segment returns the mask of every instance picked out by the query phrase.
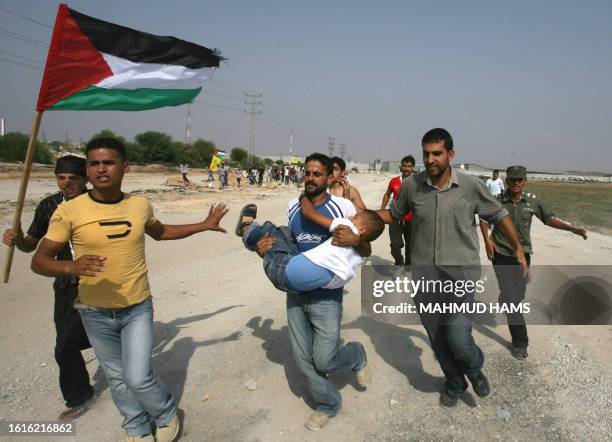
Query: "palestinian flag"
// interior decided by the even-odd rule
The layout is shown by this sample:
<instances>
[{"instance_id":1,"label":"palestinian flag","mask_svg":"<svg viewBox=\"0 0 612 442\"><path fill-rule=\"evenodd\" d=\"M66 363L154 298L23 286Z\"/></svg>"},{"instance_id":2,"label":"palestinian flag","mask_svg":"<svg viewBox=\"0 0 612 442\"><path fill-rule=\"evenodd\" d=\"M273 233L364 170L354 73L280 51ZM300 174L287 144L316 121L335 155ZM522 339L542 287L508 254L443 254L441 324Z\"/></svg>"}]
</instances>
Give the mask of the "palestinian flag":
<instances>
[{"instance_id":1,"label":"palestinian flag","mask_svg":"<svg viewBox=\"0 0 612 442\"><path fill-rule=\"evenodd\" d=\"M134 111L151 109L167 106L175 106L191 102L200 92L205 81L209 79L223 58L217 51L173 37L157 36L107 22L82 14L61 3L59 7L37 105L37 111L52 110L111 110Z\"/></svg>"},{"instance_id":2,"label":"palestinian flag","mask_svg":"<svg viewBox=\"0 0 612 442\"><path fill-rule=\"evenodd\" d=\"M225 157L226 156L226 152L221 150L215 149L213 155L218 157L221 158Z\"/></svg>"}]
</instances>

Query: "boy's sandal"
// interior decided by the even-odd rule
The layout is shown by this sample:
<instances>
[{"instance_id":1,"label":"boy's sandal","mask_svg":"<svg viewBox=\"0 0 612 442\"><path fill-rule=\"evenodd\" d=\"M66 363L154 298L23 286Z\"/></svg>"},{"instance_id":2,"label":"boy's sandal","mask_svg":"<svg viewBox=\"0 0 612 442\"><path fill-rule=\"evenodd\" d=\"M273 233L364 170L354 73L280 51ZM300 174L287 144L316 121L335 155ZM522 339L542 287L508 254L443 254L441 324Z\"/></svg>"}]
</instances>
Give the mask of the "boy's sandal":
<instances>
[{"instance_id":1,"label":"boy's sandal","mask_svg":"<svg viewBox=\"0 0 612 442\"><path fill-rule=\"evenodd\" d=\"M238 219L235 230L235 235L242 237L242 233L245 226L247 226L252 223L253 220L256 219L257 211L257 206L251 203L246 205L242 208L240 213Z\"/></svg>"}]
</instances>

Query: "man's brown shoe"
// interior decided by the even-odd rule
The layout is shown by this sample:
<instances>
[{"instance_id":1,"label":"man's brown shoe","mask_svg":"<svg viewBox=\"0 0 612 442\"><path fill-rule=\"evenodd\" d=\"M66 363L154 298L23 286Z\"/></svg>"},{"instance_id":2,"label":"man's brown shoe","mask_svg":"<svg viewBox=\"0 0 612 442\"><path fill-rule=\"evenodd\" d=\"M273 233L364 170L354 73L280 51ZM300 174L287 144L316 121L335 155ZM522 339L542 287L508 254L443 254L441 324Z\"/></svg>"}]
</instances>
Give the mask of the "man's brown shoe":
<instances>
[{"instance_id":1,"label":"man's brown shoe","mask_svg":"<svg viewBox=\"0 0 612 442\"><path fill-rule=\"evenodd\" d=\"M126 434L126 441L129 442L155 442L155 439L153 435L149 434L141 436L127 436Z\"/></svg>"},{"instance_id":2,"label":"man's brown shoe","mask_svg":"<svg viewBox=\"0 0 612 442\"><path fill-rule=\"evenodd\" d=\"M173 442L177 436L179 432L179 421L177 416L175 415L171 421L165 426L157 428L156 437L156 442Z\"/></svg>"},{"instance_id":3,"label":"man's brown shoe","mask_svg":"<svg viewBox=\"0 0 612 442\"><path fill-rule=\"evenodd\" d=\"M324 414L316 410L309 418L306 424L305 423L306 428L312 431L319 431L322 427L326 425L330 418L330 416Z\"/></svg>"},{"instance_id":4,"label":"man's brown shoe","mask_svg":"<svg viewBox=\"0 0 612 442\"><path fill-rule=\"evenodd\" d=\"M366 357L364 353L364 364L356 373L356 378L358 385L364 388L368 386L371 382L372 375L370 367L367 360L367 355Z\"/></svg>"}]
</instances>

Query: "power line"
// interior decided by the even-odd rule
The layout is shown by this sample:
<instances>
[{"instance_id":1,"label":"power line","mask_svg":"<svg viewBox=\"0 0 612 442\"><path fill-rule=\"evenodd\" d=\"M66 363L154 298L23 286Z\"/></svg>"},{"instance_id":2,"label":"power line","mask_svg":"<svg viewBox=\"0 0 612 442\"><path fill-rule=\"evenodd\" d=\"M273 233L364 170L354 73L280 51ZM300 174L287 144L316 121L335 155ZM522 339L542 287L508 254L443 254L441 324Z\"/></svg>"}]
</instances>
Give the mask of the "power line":
<instances>
[{"instance_id":1,"label":"power line","mask_svg":"<svg viewBox=\"0 0 612 442\"><path fill-rule=\"evenodd\" d=\"M45 42L26 36L25 35L6 30L0 29L0 34L19 40L35 45L43 47L48 48L48 46Z\"/></svg>"},{"instance_id":2,"label":"power line","mask_svg":"<svg viewBox=\"0 0 612 442\"><path fill-rule=\"evenodd\" d=\"M50 29L53 29L53 27L47 24L31 18L17 13L3 7L0 7L0 10L12 15L23 19L40 25Z\"/></svg>"},{"instance_id":3,"label":"power line","mask_svg":"<svg viewBox=\"0 0 612 442\"><path fill-rule=\"evenodd\" d=\"M241 101L242 103L242 98L239 98L232 96L211 91L207 90L202 90L203 93L205 93L221 97L229 98L234 100Z\"/></svg>"},{"instance_id":4,"label":"power line","mask_svg":"<svg viewBox=\"0 0 612 442\"><path fill-rule=\"evenodd\" d=\"M244 109L235 107L222 105L209 103L205 103L197 101L196 100L193 104L201 106L206 106L222 108L240 111L240 112L244 112Z\"/></svg>"},{"instance_id":5,"label":"power line","mask_svg":"<svg viewBox=\"0 0 612 442\"><path fill-rule=\"evenodd\" d=\"M292 128L295 126L293 125L286 120L277 113L269 106L265 103L263 103L263 107L264 106L274 115L287 126L291 129Z\"/></svg>"},{"instance_id":6,"label":"power line","mask_svg":"<svg viewBox=\"0 0 612 442\"><path fill-rule=\"evenodd\" d=\"M25 57L1 50L0 49L0 53L11 56L17 58L27 61L36 62L34 63L39 63L42 61L40 60L34 59L26 57Z\"/></svg>"},{"instance_id":7,"label":"power line","mask_svg":"<svg viewBox=\"0 0 612 442\"><path fill-rule=\"evenodd\" d=\"M218 82L214 76L208 84L213 85L225 90L231 93L234 93L242 96L243 92L239 91L238 88L230 87L231 85L227 86L222 83Z\"/></svg>"},{"instance_id":8,"label":"power line","mask_svg":"<svg viewBox=\"0 0 612 442\"><path fill-rule=\"evenodd\" d=\"M286 130L286 129L287 128L280 124L275 120L268 115L264 113L261 113L261 115L273 123L274 123L275 126L281 129Z\"/></svg>"},{"instance_id":9,"label":"power line","mask_svg":"<svg viewBox=\"0 0 612 442\"><path fill-rule=\"evenodd\" d=\"M0 61L2 61L17 65L23 66L42 71L44 69L40 66L34 66L29 64L23 63L5 58L4 57L0 57Z\"/></svg>"}]
</instances>

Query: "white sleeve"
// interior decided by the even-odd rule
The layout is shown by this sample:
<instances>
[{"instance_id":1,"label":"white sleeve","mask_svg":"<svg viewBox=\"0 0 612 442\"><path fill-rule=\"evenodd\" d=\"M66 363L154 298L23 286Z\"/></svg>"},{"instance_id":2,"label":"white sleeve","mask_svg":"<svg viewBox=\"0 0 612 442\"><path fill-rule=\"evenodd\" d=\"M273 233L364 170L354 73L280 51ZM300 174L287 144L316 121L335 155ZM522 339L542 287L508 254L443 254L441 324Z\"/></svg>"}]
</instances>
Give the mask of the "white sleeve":
<instances>
[{"instance_id":1,"label":"white sleeve","mask_svg":"<svg viewBox=\"0 0 612 442\"><path fill-rule=\"evenodd\" d=\"M338 226L343 225L348 226L353 232L354 233L358 235L359 233L357 229L351 221L345 218L335 218L330 226L329 231L333 233L336 229Z\"/></svg>"},{"instance_id":2,"label":"white sleeve","mask_svg":"<svg viewBox=\"0 0 612 442\"><path fill-rule=\"evenodd\" d=\"M342 212L342 216L345 218L356 215L357 211L354 205L350 200L340 197L334 196L336 195L331 195L332 200L339 206Z\"/></svg>"}]
</instances>

